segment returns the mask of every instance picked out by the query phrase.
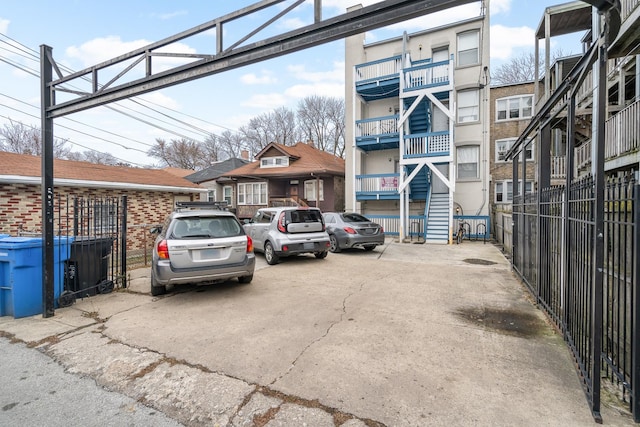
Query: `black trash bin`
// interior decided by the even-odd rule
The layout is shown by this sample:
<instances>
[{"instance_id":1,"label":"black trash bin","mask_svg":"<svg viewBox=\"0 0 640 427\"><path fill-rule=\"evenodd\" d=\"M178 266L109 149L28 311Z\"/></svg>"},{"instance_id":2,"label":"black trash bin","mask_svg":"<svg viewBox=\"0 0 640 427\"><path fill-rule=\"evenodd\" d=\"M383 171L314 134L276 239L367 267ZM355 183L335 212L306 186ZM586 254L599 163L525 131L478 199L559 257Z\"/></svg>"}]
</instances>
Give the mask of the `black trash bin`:
<instances>
[{"instance_id":1,"label":"black trash bin","mask_svg":"<svg viewBox=\"0 0 640 427\"><path fill-rule=\"evenodd\" d=\"M65 290L74 293L81 297L88 296L92 296L99 292L110 292L113 288L113 282L107 280L109 260L109 256L111 253L114 237L76 237L71 245L69 258L67 262L67 273L65 276Z\"/></svg>"}]
</instances>

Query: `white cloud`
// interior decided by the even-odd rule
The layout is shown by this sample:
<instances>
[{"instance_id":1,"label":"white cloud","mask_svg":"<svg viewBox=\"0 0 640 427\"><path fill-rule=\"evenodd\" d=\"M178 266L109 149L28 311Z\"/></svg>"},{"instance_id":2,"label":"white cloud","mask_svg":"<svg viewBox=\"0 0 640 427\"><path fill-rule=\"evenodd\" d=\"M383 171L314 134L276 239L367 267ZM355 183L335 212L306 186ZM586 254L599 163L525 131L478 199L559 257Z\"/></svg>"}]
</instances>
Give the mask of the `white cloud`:
<instances>
[{"instance_id":1,"label":"white cloud","mask_svg":"<svg viewBox=\"0 0 640 427\"><path fill-rule=\"evenodd\" d=\"M152 43L144 39L131 41L122 41L119 36L108 36L101 38L97 38L86 42L79 46L72 46L66 49L65 54L72 59L79 60L83 68L86 68L111 59ZM158 57L153 59L154 71L160 71L169 67L185 63L185 59L165 57ZM192 54L197 51L183 43L175 43L158 49L157 52L172 53L185 53Z\"/></svg>"},{"instance_id":2,"label":"white cloud","mask_svg":"<svg viewBox=\"0 0 640 427\"><path fill-rule=\"evenodd\" d=\"M244 74L240 77L240 81L245 84L250 85L256 85L273 84L277 83L277 78L273 76L272 72L268 70L262 70L259 76L253 73Z\"/></svg>"},{"instance_id":3,"label":"white cloud","mask_svg":"<svg viewBox=\"0 0 640 427\"><path fill-rule=\"evenodd\" d=\"M311 24L311 22L306 22L299 18L289 18L291 19L286 19L282 20L279 24L280 27L286 30L294 30Z\"/></svg>"},{"instance_id":4,"label":"white cloud","mask_svg":"<svg viewBox=\"0 0 640 427\"><path fill-rule=\"evenodd\" d=\"M0 33L5 34L7 34L10 21L5 19L0 19Z\"/></svg>"},{"instance_id":5,"label":"white cloud","mask_svg":"<svg viewBox=\"0 0 640 427\"><path fill-rule=\"evenodd\" d=\"M480 16L480 2L474 2L472 3L447 9L395 24L388 27L395 30L418 31L441 26L467 19Z\"/></svg>"},{"instance_id":6,"label":"white cloud","mask_svg":"<svg viewBox=\"0 0 640 427\"><path fill-rule=\"evenodd\" d=\"M493 15L501 13L508 13L511 9L511 0L491 0L490 5L490 14Z\"/></svg>"},{"instance_id":7,"label":"white cloud","mask_svg":"<svg viewBox=\"0 0 640 427\"><path fill-rule=\"evenodd\" d=\"M344 68L344 62L333 62L333 69L326 71L308 71L305 64L293 65L288 66L288 71L292 74L295 79L317 83L328 81L335 82L343 82L345 73Z\"/></svg>"},{"instance_id":8,"label":"white cloud","mask_svg":"<svg viewBox=\"0 0 640 427\"><path fill-rule=\"evenodd\" d=\"M344 97L345 89L344 84L327 82L320 82L313 84L301 84L292 86L285 90L285 95L293 101L297 101L306 97L316 95L326 97L337 97L342 98Z\"/></svg>"},{"instance_id":9,"label":"white cloud","mask_svg":"<svg viewBox=\"0 0 640 427\"><path fill-rule=\"evenodd\" d=\"M502 60L507 59L512 56L514 50L518 48L529 48L533 49L534 45L534 30L528 26L516 27L508 27L501 25L491 25L491 37L490 44L491 58Z\"/></svg>"}]
</instances>

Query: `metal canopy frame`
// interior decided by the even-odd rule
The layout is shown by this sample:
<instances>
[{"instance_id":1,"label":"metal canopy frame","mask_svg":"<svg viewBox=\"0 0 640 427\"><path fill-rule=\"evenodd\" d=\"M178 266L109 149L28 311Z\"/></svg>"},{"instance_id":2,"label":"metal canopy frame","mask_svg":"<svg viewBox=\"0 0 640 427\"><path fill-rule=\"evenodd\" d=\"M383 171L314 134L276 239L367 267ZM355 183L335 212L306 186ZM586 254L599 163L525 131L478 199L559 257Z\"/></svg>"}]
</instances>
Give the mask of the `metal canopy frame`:
<instances>
[{"instance_id":1,"label":"metal canopy frame","mask_svg":"<svg viewBox=\"0 0 640 427\"><path fill-rule=\"evenodd\" d=\"M75 73L64 76L54 60L51 47L42 44L40 48L41 67L42 175L42 235L44 244L43 251L43 317L52 317L54 313L53 180L53 119L84 110L233 69L341 39L353 35L465 4L485 1L481 0L386 0L367 7L352 10L326 20L322 19L322 0L314 0L314 24L248 44L243 44L281 17L304 4L306 0L295 0L264 23L248 32L244 37L226 47L223 42L223 27L228 23L287 1L283 0L262 0L251 5L146 46ZM209 30L216 30L215 53L198 55L174 54L159 52L160 48ZM153 57L165 56L194 59L191 63L160 72L153 72ZM130 71L143 62L145 67L145 77L128 82L119 84ZM100 84L100 74L112 66L126 64L125 68L114 77ZM86 79L90 79L91 89L88 93L69 88L75 82L86 84ZM56 91L78 96L66 102L56 103ZM53 80L54 70L58 78Z\"/></svg>"}]
</instances>

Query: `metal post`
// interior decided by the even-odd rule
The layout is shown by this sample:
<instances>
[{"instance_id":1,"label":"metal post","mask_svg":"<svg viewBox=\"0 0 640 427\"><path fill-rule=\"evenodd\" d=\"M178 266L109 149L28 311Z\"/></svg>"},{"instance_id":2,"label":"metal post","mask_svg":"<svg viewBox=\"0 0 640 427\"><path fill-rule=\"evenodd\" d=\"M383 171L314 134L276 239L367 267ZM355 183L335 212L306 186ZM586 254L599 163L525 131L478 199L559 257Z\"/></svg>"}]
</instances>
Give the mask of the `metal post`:
<instances>
[{"instance_id":1,"label":"metal post","mask_svg":"<svg viewBox=\"0 0 640 427\"><path fill-rule=\"evenodd\" d=\"M52 48L41 44L40 49L41 99L41 159L42 171L41 176L42 184L41 188L42 208L43 271L42 284L43 317L47 318L54 315L54 252L53 248L54 218L53 157L53 120L47 116L47 109L52 103L53 99L50 85L53 75L53 69L51 59Z\"/></svg>"},{"instance_id":2,"label":"metal post","mask_svg":"<svg viewBox=\"0 0 640 427\"><path fill-rule=\"evenodd\" d=\"M122 287L125 288L127 287L126 273L127 271L127 249L126 245L127 237L127 195L123 195L121 198L121 205L122 213L121 218L120 241L120 275L122 282Z\"/></svg>"},{"instance_id":3,"label":"metal post","mask_svg":"<svg viewBox=\"0 0 640 427\"><path fill-rule=\"evenodd\" d=\"M592 413L597 422L601 420L600 407L602 332L603 311L604 249L604 153L605 144L604 125L606 118L606 72L607 52L603 37L601 37L598 48L598 59L594 67L594 86L598 86L594 93L595 118L593 122L592 155L592 169L594 173L595 196L594 211L594 231L592 308L591 343L592 370L589 374L592 381Z\"/></svg>"},{"instance_id":4,"label":"metal post","mask_svg":"<svg viewBox=\"0 0 640 427\"><path fill-rule=\"evenodd\" d=\"M633 188L633 210L634 214L633 233L633 252L634 256L633 263L633 292L632 311L633 315L632 322L632 347L631 351L632 357L631 365L632 369L631 385L632 391L631 409L635 423L640 422L640 284L640 185L635 184Z\"/></svg>"},{"instance_id":5,"label":"metal post","mask_svg":"<svg viewBox=\"0 0 640 427\"><path fill-rule=\"evenodd\" d=\"M568 107L567 138L565 160L566 160L565 171L566 175L563 219L564 225L564 237L565 241L564 248L564 257L563 261L564 269L563 280L564 284L563 295L563 301L567 304L569 300L569 285L572 279L571 256L573 245L570 219L571 215L570 191L573 180L574 167L575 131L575 119L576 103L575 94L572 87L570 91L570 95ZM567 326L569 319L569 314L566 305L562 307L563 313L561 328L565 339L567 338Z\"/></svg>"},{"instance_id":6,"label":"metal post","mask_svg":"<svg viewBox=\"0 0 640 427\"><path fill-rule=\"evenodd\" d=\"M551 126L546 117L545 119L546 124L541 129L539 141L540 141L536 156L539 160L538 162L537 217L536 253L538 270L536 276L537 299L541 300L542 280L542 275L548 273L549 265L547 256L544 255L548 247L548 241L543 243L543 240L550 236L543 235L543 231L549 231L543 229L543 221L550 221L549 215L546 219L541 215L542 211L543 189L548 189L550 186L550 177L551 161L550 156L551 150ZM523 194L526 194L526 171L523 180ZM523 156L526 163L526 144L524 147Z\"/></svg>"},{"instance_id":7,"label":"metal post","mask_svg":"<svg viewBox=\"0 0 640 427\"><path fill-rule=\"evenodd\" d=\"M516 252L519 248L518 243L518 234L519 226L518 222L522 216L522 211L516 218L512 209L512 264L517 264L518 260L518 253ZM513 179L516 183L518 180L518 157L517 155L513 157L512 164L512 171ZM517 189L513 187L512 204L518 194ZM505 193L508 191L504 188ZM521 269L521 266L518 268Z\"/></svg>"}]
</instances>

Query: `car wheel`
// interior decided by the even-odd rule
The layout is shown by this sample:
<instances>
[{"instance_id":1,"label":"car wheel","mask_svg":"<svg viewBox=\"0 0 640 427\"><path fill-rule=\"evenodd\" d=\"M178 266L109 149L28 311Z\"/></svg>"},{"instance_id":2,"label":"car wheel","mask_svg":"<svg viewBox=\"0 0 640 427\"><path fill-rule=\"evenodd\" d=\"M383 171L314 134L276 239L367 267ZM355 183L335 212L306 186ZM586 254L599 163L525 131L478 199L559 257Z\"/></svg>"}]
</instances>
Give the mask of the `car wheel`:
<instances>
[{"instance_id":1,"label":"car wheel","mask_svg":"<svg viewBox=\"0 0 640 427\"><path fill-rule=\"evenodd\" d=\"M166 293L166 286L164 285L159 285L156 280L153 271L151 273L151 295L153 296L157 296L162 295Z\"/></svg>"},{"instance_id":2,"label":"car wheel","mask_svg":"<svg viewBox=\"0 0 640 427\"><path fill-rule=\"evenodd\" d=\"M269 265L274 265L278 263L279 261L279 257L275 252L274 248L270 242L266 242L264 252L265 258L266 260Z\"/></svg>"},{"instance_id":3,"label":"car wheel","mask_svg":"<svg viewBox=\"0 0 640 427\"><path fill-rule=\"evenodd\" d=\"M326 251L321 251L323 252L318 252L314 253L315 257L319 259L323 259L327 257L328 252Z\"/></svg>"},{"instance_id":4,"label":"car wheel","mask_svg":"<svg viewBox=\"0 0 640 427\"><path fill-rule=\"evenodd\" d=\"M251 282L253 278L253 274L251 275L238 277L238 282L242 284L247 284Z\"/></svg>"},{"instance_id":5,"label":"car wheel","mask_svg":"<svg viewBox=\"0 0 640 427\"><path fill-rule=\"evenodd\" d=\"M367 251L372 251L375 247L375 245L366 245L368 246L364 246L364 250Z\"/></svg>"},{"instance_id":6,"label":"car wheel","mask_svg":"<svg viewBox=\"0 0 640 427\"><path fill-rule=\"evenodd\" d=\"M330 245L329 250L332 252L337 253L341 252L341 247L340 249L339 243L335 235L332 234L328 237L330 237Z\"/></svg>"}]
</instances>

